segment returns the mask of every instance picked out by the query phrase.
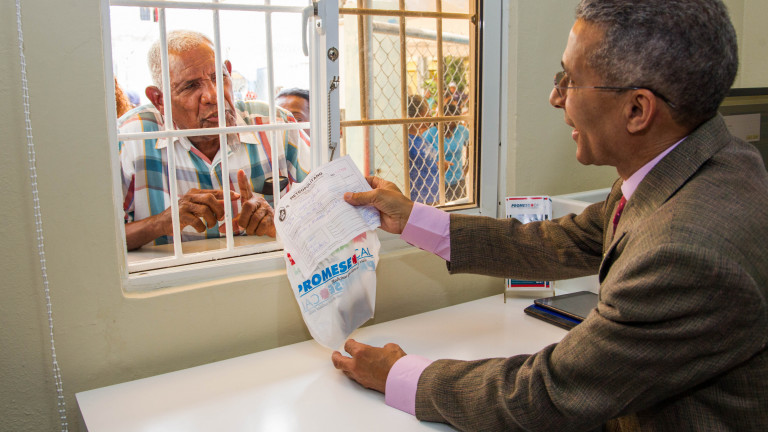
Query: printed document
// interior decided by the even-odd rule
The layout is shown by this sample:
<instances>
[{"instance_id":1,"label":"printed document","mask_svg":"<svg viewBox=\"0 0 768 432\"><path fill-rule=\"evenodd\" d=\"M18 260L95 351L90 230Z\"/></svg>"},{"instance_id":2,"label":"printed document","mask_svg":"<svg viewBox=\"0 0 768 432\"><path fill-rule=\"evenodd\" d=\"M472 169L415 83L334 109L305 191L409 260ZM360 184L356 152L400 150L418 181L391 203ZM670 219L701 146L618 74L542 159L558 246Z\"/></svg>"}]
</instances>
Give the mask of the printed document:
<instances>
[{"instance_id":1,"label":"printed document","mask_svg":"<svg viewBox=\"0 0 768 432\"><path fill-rule=\"evenodd\" d=\"M355 207L345 202L342 195L347 192L363 192L372 189L349 155L315 168L303 182L293 185L288 193L280 199L275 212L275 223L278 234L286 250L295 258L303 274L308 277L321 261L334 251L364 232L377 228L380 224L379 212L372 206Z\"/></svg>"}]
</instances>

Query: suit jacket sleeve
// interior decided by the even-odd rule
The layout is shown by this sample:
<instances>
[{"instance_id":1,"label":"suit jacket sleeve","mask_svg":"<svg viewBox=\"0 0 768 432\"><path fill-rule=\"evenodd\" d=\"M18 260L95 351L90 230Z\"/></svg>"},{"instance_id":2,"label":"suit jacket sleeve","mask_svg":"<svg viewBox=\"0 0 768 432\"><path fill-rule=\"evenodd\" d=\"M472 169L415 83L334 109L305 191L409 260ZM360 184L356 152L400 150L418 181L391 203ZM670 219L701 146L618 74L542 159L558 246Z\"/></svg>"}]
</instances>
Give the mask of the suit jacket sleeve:
<instances>
[{"instance_id":1,"label":"suit jacket sleeve","mask_svg":"<svg viewBox=\"0 0 768 432\"><path fill-rule=\"evenodd\" d=\"M451 273L474 273L502 277L535 280L547 280L564 279L596 274L601 261L605 220L605 213L611 211L620 197L620 189L617 183L607 202L594 204L578 215L571 214L551 221L531 222L523 224L516 220L451 214L450 236L451 246L451 260L448 265Z\"/></svg>"}]
</instances>

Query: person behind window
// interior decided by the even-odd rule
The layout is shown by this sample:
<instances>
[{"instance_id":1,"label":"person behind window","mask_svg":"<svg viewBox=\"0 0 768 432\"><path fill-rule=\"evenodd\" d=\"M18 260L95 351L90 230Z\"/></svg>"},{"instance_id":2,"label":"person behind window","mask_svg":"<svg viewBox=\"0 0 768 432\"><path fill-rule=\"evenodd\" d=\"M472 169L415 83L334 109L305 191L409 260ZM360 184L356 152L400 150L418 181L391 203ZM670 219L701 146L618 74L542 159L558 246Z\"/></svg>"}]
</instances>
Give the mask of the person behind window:
<instances>
[{"instance_id":1,"label":"person behind window","mask_svg":"<svg viewBox=\"0 0 768 432\"><path fill-rule=\"evenodd\" d=\"M116 77L114 78L115 92L115 98L117 117L120 117L133 108L133 106L128 97L119 84Z\"/></svg>"},{"instance_id":2,"label":"person behind window","mask_svg":"<svg viewBox=\"0 0 768 432\"><path fill-rule=\"evenodd\" d=\"M595 309L557 344L549 345L537 353L473 361L447 360L432 361L406 353L394 343L377 348L348 339L344 348L352 357L333 352L333 365L364 386L385 393L385 402L427 421L446 422L467 431L768 431L768 422L768 234L768 174L756 148L731 134L717 109L734 81L738 64L736 33L721 0L581 0L549 99L572 129L576 158L581 164L615 166L619 176L605 201L588 206L581 214L524 224L516 220L456 214L410 201L391 183L372 176L373 191L344 194L350 205L373 205L381 211L382 228L446 259L450 273L474 273L528 280L552 280L599 274L599 301Z\"/></svg>"},{"instance_id":3,"label":"person behind window","mask_svg":"<svg viewBox=\"0 0 768 432\"><path fill-rule=\"evenodd\" d=\"M458 106L458 111L461 112L468 98L467 94L457 88L457 84L453 81L448 84L448 87L444 95L444 105L449 105L453 104Z\"/></svg>"},{"instance_id":4,"label":"person behind window","mask_svg":"<svg viewBox=\"0 0 768 432\"><path fill-rule=\"evenodd\" d=\"M280 91L276 97L275 101L277 105L289 111L298 122L310 122L310 114L309 91L305 89L295 88L288 88ZM302 129L309 137L310 135L310 129Z\"/></svg>"},{"instance_id":5,"label":"person behind window","mask_svg":"<svg viewBox=\"0 0 768 432\"><path fill-rule=\"evenodd\" d=\"M444 159L451 165L445 170L446 201L453 201L462 198L466 196L466 179L464 175L464 158L465 148L468 144L470 134L468 129L457 121L445 122L444 135ZM436 152L439 152L438 126L433 126L427 130L424 135L424 139L431 144ZM444 116L457 116L462 114L459 106L455 104L448 104L443 106Z\"/></svg>"},{"instance_id":6,"label":"person behind window","mask_svg":"<svg viewBox=\"0 0 768 432\"><path fill-rule=\"evenodd\" d=\"M429 115L432 116L436 115L437 101L435 97L429 88L425 88L423 97L428 106L429 111Z\"/></svg>"},{"instance_id":7,"label":"person behind window","mask_svg":"<svg viewBox=\"0 0 768 432\"><path fill-rule=\"evenodd\" d=\"M140 98L139 94L134 91L130 90L129 89L126 93L126 94L130 102L132 108L136 107L140 105Z\"/></svg>"},{"instance_id":8,"label":"person behind window","mask_svg":"<svg viewBox=\"0 0 768 432\"><path fill-rule=\"evenodd\" d=\"M222 180L219 134L174 138L172 144L165 138L119 142L124 201L126 242L129 251L148 243L163 244L172 242L172 226L168 172L168 145L174 145L180 224L183 241L219 237L224 231L224 201L222 181L229 181L233 206L233 234L264 235L275 237L271 190L272 162L279 163L280 173L291 182L304 180L309 169L301 161L309 161L309 141L297 130L278 134L282 142L270 142L270 133L243 133L227 135L229 173ZM170 96L162 93L160 41L152 46L147 57L154 85L147 87L145 93L151 103L132 110L118 120L119 134L164 130L165 103L170 102L175 129L218 128L219 124L213 43L208 38L197 32L181 30L170 32L167 39L170 82ZM226 126L264 124L268 122L268 104L256 101L234 101L231 77L232 65L227 60L222 67ZM277 110L278 122L294 121L286 111ZM279 161L272 161L272 145L281 146Z\"/></svg>"},{"instance_id":9,"label":"person behind window","mask_svg":"<svg viewBox=\"0 0 768 432\"><path fill-rule=\"evenodd\" d=\"M428 123L409 123L408 128L409 170L410 186L410 196L412 200L427 204L439 202L439 174L437 154L432 145L426 142L421 134L427 129ZM407 113L409 118L419 118L428 117L429 108L427 103L421 96L413 95L407 97Z\"/></svg>"}]
</instances>

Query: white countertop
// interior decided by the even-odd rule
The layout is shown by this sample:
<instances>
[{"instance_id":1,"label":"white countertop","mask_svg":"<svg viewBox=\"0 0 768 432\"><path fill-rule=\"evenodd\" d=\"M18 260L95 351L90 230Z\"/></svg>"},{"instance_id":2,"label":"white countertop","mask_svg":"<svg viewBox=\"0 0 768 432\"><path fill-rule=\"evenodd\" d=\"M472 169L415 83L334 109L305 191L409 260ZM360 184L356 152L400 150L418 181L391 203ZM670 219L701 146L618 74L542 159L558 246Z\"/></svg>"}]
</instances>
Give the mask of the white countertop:
<instances>
[{"instance_id":1,"label":"white countertop","mask_svg":"<svg viewBox=\"0 0 768 432\"><path fill-rule=\"evenodd\" d=\"M311 340L304 342L139 380L78 393L76 397L89 432L152 431L335 431L387 431L454 430L446 425L419 421L414 417L385 405L383 395L363 388L336 370L330 361L331 351ZM547 345L559 341L567 331L524 314L523 309L532 303L532 299L510 298L504 303L502 294L359 329L351 337L361 342L378 346L391 342L398 343L406 353L417 354L434 359L447 358L468 360L535 352Z\"/></svg>"}]
</instances>

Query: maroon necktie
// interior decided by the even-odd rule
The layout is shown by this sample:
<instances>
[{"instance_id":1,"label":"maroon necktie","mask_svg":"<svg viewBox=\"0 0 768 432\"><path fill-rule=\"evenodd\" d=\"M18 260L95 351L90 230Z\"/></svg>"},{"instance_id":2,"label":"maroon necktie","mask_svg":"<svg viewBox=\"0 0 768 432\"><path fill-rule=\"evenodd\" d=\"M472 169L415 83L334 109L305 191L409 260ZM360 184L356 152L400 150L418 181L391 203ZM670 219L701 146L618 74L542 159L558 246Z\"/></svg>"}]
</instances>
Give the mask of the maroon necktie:
<instances>
[{"instance_id":1,"label":"maroon necktie","mask_svg":"<svg viewBox=\"0 0 768 432\"><path fill-rule=\"evenodd\" d=\"M627 200L624 196L622 196L613 219L613 228L612 237L615 236L616 229L624 208Z\"/></svg>"}]
</instances>

